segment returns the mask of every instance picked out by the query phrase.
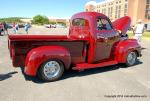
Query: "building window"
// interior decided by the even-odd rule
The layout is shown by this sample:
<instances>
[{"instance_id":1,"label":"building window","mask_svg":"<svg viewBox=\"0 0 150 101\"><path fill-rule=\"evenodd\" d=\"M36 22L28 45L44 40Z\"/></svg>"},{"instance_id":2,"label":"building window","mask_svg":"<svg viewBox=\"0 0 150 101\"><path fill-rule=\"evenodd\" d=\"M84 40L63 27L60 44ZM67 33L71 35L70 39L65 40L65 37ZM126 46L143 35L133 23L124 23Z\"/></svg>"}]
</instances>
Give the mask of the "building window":
<instances>
[{"instance_id":1,"label":"building window","mask_svg":"<svg viewBox=\"0 0 150 101\"><path fill-rule=\"evenodd\" d=\"M112 17L113 9L113 7L109 7L111 8L108 8L108 17Z\"/></svg>"},{"instance_id":2,"label":"building window","mask_svg":"<svg viewBox=\"0 0 150 101\"><path fill-rule=\"evenodd\" d=\"M146 19L150 20L150 0L147 0L146 4L145 15L145 19Z\"/></svg>"},{"instance_id":3,"label":"building window","mask_svg":"<svg viewBox=\"0 0 150 101\"><path fill-rule=\"evenodd\" d=\"M128 15L127 14L128 9L128 5L127 2L124 6L124 16Z\"/></svg>"},{"instance_id":4,"label":"building window","mask_svg":"<svg viewBox=\"0 0 150 101\"><path fill-rule=\"evenodd\" d=\"M116 6L115 9L115 18L117 18L118 12L118 6Z\"/></svg>"},{"instance_id":5,"label":"building window","mask_svg":"<svg viewBox=\"0 0 150 101\"><path fill-rule=\"evenodd\" d=\"M104 14L104 9L102 9L102 13Z\"/></svg>"},{"instance_id":6,"label":"building window","mask_svg":"<svg viewBox=\"0 0 150 101\"><path fill-rule=\"evenodd\" d=\"M105 14L106 14L106 9L104 9L106 8L102 9L102 13Z\"/></svg>"},{"instance_id":7,"label":"building window","mask_svg":"<svg viewBox=\"0 0 150 101\"><path fill-rule=\"evenodd\" d=\"M121 6L120 4L118 11L118 18L122 17L121 16Z\"/></svg>"},{"instance_id":8,"label":"building window","mask_svg":"<svg viewBox=\"0 0 150 101\"><path fill-rule=\"evenodd\" d=\"M150 0L147 0L147 4L150 4Z\"/></svg>"},{"instance_id":9,"label":"building window","mask_svg":"<svg viewBox=\"0 0 150 101\"><path fill-rule=\"evenodd\" d=\"M97 8L100 8L100 5L98 5Z\"/></svg>"},{"instance_id":10,"label":"building window","mask_svg":"<svg viewBox=\"0 0 150 101\"><path fill-rule=\"evenodd\" d=\"M108 8L108 17L110 17L110 8Z\"/></svg>"},{"instance_id":11,"label":"building window","mask_svg":"<svg viewBox=\"0 0 150 101\"><path fill-rule=\"evenodd\" d=\"M120 18L121 16L121 5L117 6L116 5L115 14L115 18Z\"/></svg>"},{"instance_id":12,"label":"building window","mask_svg":"<svg viewBox=\"0 0 150 101\"><path fill-rule=\"evenodd\" d=\"M100 13L100 10L98 10L96 11Z\"/></svg>"},{"instance_id":13,"label":"building window","mask_svg":"<svg viewBox=\"0 0 150 101\"><path fill-rule=\"evenodd\" d=\"M113 9L113 7L111 7L111 10L110 15L111 13L110 17L112 17Z\"/></svg>"}]
</instances>

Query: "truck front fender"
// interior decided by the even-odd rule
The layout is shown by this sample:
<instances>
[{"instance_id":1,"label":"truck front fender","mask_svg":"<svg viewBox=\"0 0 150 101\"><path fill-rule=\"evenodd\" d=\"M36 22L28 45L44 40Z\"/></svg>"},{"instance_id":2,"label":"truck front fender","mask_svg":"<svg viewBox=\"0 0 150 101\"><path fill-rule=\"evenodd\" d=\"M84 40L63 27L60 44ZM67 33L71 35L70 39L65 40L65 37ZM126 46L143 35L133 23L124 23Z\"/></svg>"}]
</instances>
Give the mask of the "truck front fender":
<instances>
[{"instance_id":1,"label":"truck front fender","mask_svg":"<svg viewBox=\"0 0 150 101\"><path fill-rule=\"evenodd\" d=\"M126 62L126 58L127 54L131 51L135 51L139 57L141 53L141 47L135 39L126 39L128 40L123 40L121 41L116 45L114 53L115 59L116 61L117 59L118 63L125 63Z\"/></svg>"},{"instance_id":2,"label":"truck front fender","mask_svg":"<svg viewBox=\"0 0 150 101\"><path fill-rule=\"evenodd\" d=\"M42 47L35 48L28 52L25 62L25 68L24 70L25 74L29 75L30 76L36 76L38 68L46 61L50 59L56 59L60 61L64 64L65 69L69 69L71 62L71 57L69 51L65 48L61 46L40 46Z\"/></svg>"}]
</instances>

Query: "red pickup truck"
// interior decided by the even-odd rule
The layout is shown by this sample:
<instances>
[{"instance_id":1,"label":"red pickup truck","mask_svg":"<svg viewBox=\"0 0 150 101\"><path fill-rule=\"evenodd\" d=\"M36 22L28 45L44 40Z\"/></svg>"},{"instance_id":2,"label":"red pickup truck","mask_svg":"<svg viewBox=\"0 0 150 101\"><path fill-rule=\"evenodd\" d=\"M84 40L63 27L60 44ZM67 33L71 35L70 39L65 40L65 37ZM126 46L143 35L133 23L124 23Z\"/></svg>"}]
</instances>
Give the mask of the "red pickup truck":
<instances>
[{"instance_id":1,"label":"red pickup truck","mask_svg":"<svg viewBox=\"0 0 150 101\"><path fill-rule=\"evenodd\" d=\"M24 67L24 73L29 76L34 76L38 75L38 77L45 81L53 81L57 80L62 76L65 71L69 69L78 70L83 70L93 68L101 67L118 64L119 63L123 63L127 65L127 66L131 66L135 64L137 60L137 57L141 57L141 47L136 40L127 38L126 33L130 25L131 21L128 16L123 17L111 23L108 17L103 14L94 12L81 12L73 15L70 21L71 23L68 35L59 36L57 35L9 35L8 44L11 60L12 58L12 63L14 67Z\"/></svg>"}]
</instances>

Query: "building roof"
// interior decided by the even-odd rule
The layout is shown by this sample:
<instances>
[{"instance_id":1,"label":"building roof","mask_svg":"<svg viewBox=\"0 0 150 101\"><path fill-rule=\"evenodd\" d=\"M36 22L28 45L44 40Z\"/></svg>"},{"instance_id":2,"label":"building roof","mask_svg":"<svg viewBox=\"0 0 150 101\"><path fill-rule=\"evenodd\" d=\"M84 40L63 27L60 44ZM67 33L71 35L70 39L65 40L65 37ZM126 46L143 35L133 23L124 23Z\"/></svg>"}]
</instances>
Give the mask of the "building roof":
<instances>
[{"instance_id":1,"label":"building roof","mask_svg":"<svg viewBox=\"0 0 150 101\"><path fill-rule=\"evenodd\" d=\"M105 1L98 2L98 3L94 1L90 1L85 4L85 6L92 5L94 6L104 4L114 1L115 0L103 0Z\"/></svg>"},{"instance_id":2,"label":"building roof","mask_svg":"<svg viewBox=\"0 0 150 101\"><path fill-rule=\"evenodd\" d=\"M115 0L104 0L106 1L102 1L96 4L97 5L105 4L111 2Z\"/></svg>"},{"instance_id":3,"label":"building roof","mask_svg":"<svg viewBox=\"0 0 150 101\"><path fill-rule=\"evenodd\" d=\"M90 1L86 3L85 6L92 5L96 6L94 5L98 4L94 1Z\"/></svg>"}]
</instances>

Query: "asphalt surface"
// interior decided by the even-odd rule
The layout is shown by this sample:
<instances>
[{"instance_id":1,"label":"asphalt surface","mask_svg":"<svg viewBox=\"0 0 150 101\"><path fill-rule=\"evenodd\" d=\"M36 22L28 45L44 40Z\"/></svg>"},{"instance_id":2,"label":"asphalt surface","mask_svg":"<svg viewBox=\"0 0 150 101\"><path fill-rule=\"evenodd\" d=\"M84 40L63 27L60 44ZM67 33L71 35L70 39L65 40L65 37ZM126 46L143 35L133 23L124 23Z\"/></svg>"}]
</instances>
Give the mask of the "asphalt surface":
<instances>
[{"instance_id":1,"label":"asphalt surface","mask_svg":"<svg viewBox=\"0 0 150 101\"><path fill-rule=\"evenodd\" d=\"M7 46L7 36L0 36L0 101L150 101L150 57L149 59L150 53L150 41L145 41L143 40L141 44L143 48L142 54L144 55L139 59L139 61L136 65L128 68L123 68L123 66L119 65L112 66L100 68L92 69L79 72L75 71L70 71L66 72L61 80L54 82L45 83L35 78L26 78L22 73L20 68L13 68L9 55L8 49ZM47 30L46 34L55 33L66 33L67 30L61 29L58 30L54 29L46 29ZM40 34L41 29L37 28L33 28L29 31L36 34ZM18 33L23 35L23 32ZM45 30L42 31L43 34Z\"/></svg>"}]
</instances>

